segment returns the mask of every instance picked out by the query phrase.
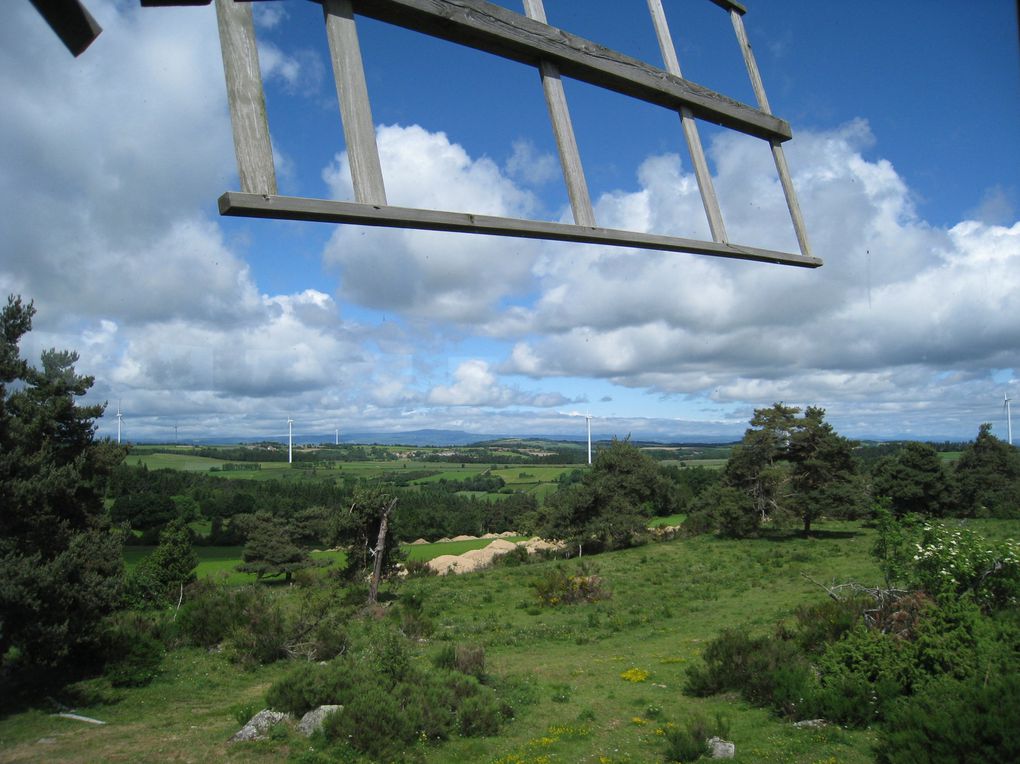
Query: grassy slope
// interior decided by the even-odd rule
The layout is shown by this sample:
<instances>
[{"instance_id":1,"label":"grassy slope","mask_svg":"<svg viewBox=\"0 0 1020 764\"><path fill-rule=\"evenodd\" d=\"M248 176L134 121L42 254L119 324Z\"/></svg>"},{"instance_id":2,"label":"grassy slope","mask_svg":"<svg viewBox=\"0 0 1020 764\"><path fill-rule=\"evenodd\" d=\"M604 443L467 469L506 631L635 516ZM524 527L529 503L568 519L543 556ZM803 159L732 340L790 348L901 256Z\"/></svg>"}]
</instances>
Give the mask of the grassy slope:
<instances>
[{"instance_id":1,"label":"grassy slope","mask_svg":"<svg viewBox=\"0 0 1020 764\"><path fill-rule=\"evenodd\" d=\"M823 582L852 579L868 583L878 582L878 570L868 555L874 532L855 523L822 523L817 538L779 537L737 542L703 538L662 543L585 560L597 568L614 595L603 603L540 609L528 583L552 563L492 570L458 577L417 579L403 583L396 595L420 592L437 627L431 642L416 647L424 661L446 640L485 645L489 671L499 679L512 679L530 690L536 701L523 707L499 738L456 739L439 747L424 748L426 760L434 763L660 762L662 725L695 710L728 715L739 762L860 763L871 761L872 733L839 729L800 730L731 698L694 699L681 694L684 669L722 628L735 625L765 632L800 603L816 602L825 595L801 573ZM114 705L79 708L79 712L111 723L100 728L31 711L0 720L0 761L279 761L288 752L288 741L230 746L224 742L238 727L229 709L240 702L259 702L267 686L288 669L282 663L247 672L238 670L221 655L188 649L169 656L164 673L150 687L124 692L124 700ZM971 522L995 535L1020 536L1020 522ZM632 667L650 672L647 682L629 683L619 675Z\"/></svg>"}]
</instances>

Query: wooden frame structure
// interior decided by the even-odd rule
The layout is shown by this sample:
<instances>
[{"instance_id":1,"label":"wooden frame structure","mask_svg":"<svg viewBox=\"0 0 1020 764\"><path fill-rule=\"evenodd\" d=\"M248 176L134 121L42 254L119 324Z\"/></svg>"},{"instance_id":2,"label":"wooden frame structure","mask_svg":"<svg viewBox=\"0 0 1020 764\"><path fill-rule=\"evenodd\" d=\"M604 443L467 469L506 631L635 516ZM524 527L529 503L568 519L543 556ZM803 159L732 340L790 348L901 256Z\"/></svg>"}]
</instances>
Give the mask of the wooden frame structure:
<instances>
[{"instance_id":1,"label":"wooden frame structure","mask_svg":"<svg viewBox=\"0 0 1020 764\"><path fill-rule=\"evenodd\" d=\"M224 193L218 200L222 215L354 224L545 239L700 254L814 268L823 262L812 255L782 145L793 136L788 123L772 114L742 19L747 8L735 0L710 0L730 16L758 104L755 109L683 78L660 0L647 1L666 69L660 69L547 24L542 0L523 0L525 15L483 0L311 0L322 4L356 201L350 202L278 196L250 0L215 0L241 189ZM392 206L387 203L355 19L358 14L536 67L541 78L574 219L571 224ZM569 77L678 112L691 157L713 240L703 241L657 234L601 228L596 223L560 77ZM699 118L765 140L770 146L801 252L787 253L729 242L697 129ZM140 0L143 6L208 4L211 0Z\"/></svg>"}]
</instances>

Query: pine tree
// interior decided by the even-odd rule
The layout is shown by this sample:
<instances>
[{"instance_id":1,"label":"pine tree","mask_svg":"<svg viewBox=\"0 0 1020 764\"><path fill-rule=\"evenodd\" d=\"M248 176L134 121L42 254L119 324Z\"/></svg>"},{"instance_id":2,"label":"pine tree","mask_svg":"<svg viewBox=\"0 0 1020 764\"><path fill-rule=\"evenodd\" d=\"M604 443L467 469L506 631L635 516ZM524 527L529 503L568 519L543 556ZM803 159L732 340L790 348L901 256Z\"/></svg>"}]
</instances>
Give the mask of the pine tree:
<instances>
[{"instance_id":1,"label":"pine tree","mask_svg":"<svg viewBox=\"0 0 1020 764\"><path fill-rule=\"evenodd\" d=\"M74 401L89 390L94 379L75 374L76 352L49 350L42 353L42 369L36 369L20 356L19 341L31 328L35 307L11 296L0 314L0 604L0 681L10 682L39 670L80 666L98 644L100 621L117 607L122 597L123 567L120 538L110 529L102 506L106 480L125 455L123 450L108 441L94 441L95 419L103 413L104 405L80 406Z\"/></svg>"}]
</instances>

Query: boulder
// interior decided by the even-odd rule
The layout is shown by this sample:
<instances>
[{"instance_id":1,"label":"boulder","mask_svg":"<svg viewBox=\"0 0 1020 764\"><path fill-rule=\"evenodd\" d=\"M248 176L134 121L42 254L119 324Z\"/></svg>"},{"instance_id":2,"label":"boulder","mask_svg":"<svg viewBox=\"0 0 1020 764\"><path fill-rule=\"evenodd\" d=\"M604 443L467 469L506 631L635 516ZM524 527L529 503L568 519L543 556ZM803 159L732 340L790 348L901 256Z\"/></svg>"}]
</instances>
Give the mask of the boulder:
<instances>
[{"instance_id":1,"label":"boulder","mask_svg":"<svg viewBox=\"0 0 1020 764\"><path fill-rule=\"evenodd\" d=\"M341 705L322 705L304 714L298 724L298 730L307 737L309 737L322 727L323 721L329 714L341 711L344 707Z\"/></svg>"},{"instance_id":2,"label":"boulder","mask_svg":"<svg viewBox=\"0 0 1020 764\"><path fill-rule=\"evenodd\" d=\"M271 728L277 724L284 722L290 718L288 714L267 709L263 709L252 717L234 736L230 738L230 742L261 740L267 739Z\"/></svg>"},{"instance_id":3,"label":"boulder","mask_svg":"<svg viewBox=\"0 0 1020 764\"><path fill-rule=\"evenodd\" d=\"M709 748L711 758L716 759L730 759L735 757L735 744L724 740L718 737L711 737L706 742Z\"/></svg>"}]
</instances>

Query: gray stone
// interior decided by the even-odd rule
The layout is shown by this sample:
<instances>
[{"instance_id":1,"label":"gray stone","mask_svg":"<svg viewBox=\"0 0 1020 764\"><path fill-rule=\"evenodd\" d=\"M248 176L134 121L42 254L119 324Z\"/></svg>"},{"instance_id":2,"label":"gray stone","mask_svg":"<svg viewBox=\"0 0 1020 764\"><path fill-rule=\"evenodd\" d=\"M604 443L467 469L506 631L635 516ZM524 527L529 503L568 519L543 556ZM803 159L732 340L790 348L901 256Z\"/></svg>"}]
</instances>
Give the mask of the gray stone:
<instances>
[{"instance_id":1,"label":"gray stone","mask_svg":"<svg viewBox=\"0 0 1020 764\"><path fill-rule=\"evenodd\" d=\"M823 719L814 719L810 720L804 720L793 723L792 727L799 728L815 729L827 726L828 722Z\"/></svg>"},{"instance_id":2,"label":"gray stone","mask_svg":"<svg viewBox=\"0 0 1020 764\"><path fill-rule=\"evenodd\" d=\"M286 721L290 716L285 713L264 709L252 717L230 740L230 742L261 740L267 739L270 729L277 724Z\"/></svg>"},{"instance_id":3,"label":"gray stone","mask_svg":"<svg viewBox=\"0 0 1020 764\"><path fill-rule=\"evenodd\" d=\"M724 740L718 737L712 737L706 741L710 751L710 757L714 759L732 759L735 755L735 744Z\"/></svg>"},{"instance_id":4,"label":"gray stone","mask_svg":"<svg viewBox=\"0 0 1020 764\"><path fill-rule=\"evenodd\" d=\"M343 705L322 705L306 713L301 719L298 724L298 730L307 737L309 737L322 727L323 722L326 716L332 713L343 710Z\"/></svg>"}]
</instances>

